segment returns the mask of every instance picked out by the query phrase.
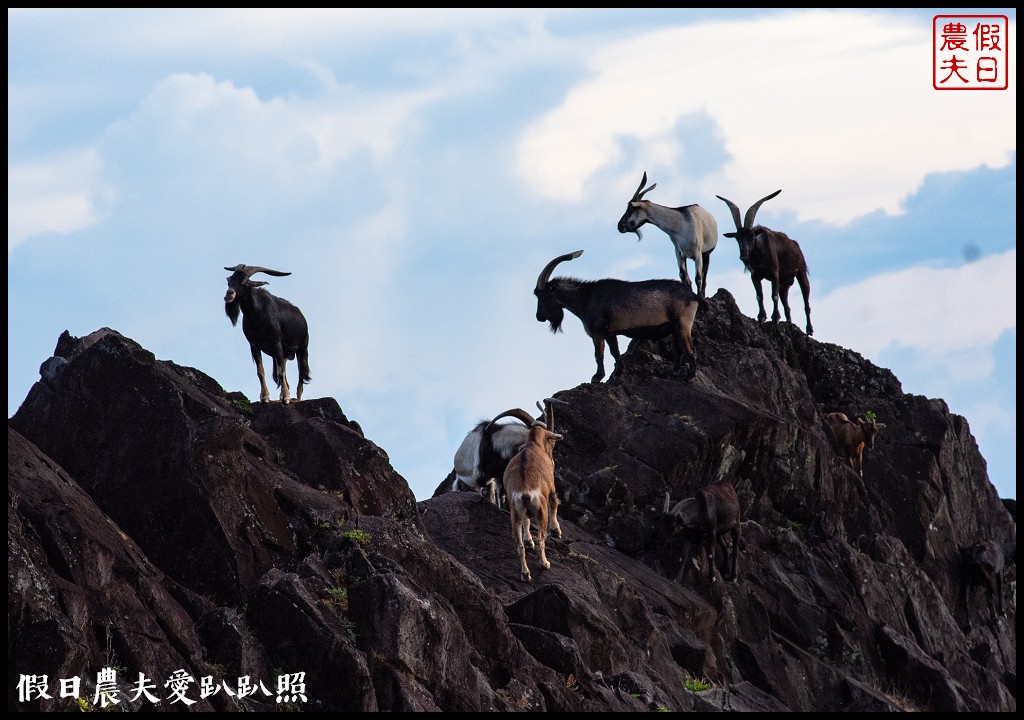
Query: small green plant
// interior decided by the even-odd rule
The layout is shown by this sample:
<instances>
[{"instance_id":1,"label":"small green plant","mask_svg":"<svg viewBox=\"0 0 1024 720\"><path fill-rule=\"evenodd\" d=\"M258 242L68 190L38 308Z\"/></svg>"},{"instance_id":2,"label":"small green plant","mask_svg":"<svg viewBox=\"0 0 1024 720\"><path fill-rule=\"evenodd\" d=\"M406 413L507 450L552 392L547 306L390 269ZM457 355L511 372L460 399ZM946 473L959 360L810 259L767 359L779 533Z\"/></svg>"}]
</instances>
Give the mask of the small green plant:
<instances>
[{"instance_id":1,"label":"small green plant","mask_svg":"<svg viewBox=\"0 0 1024 720\"><path fill-rule=\"evenodd\" d=\"M348 607L348 593L347 588L341 587L328 588L327 592L330 597L326 602L326 604L336 607L343 611L346 611Z\"/></svg>"},{"instance_id":2,"label":"small green plant","mask_svg":"<svg viewBox=\"0 0 1024 720\"><path fill-rule=\"evenodd\" d=\"M708 690L712 688L712 684L705 679L702 679L687 677L684 684L686 689L692 692L696 692Z\"/></svg>"},{"instance_id":3,"label":"small green plant","mask_svg":"<svg viewBox=\"0 0 1024 720\"><path fill-rule=\"evenodd\" d=\"M93 712L95 709L91 702L85 698L80 696L76 698L77 707L80 712Z\"/></svg>"},{"instance_id":4,"label":"small green plant","mask_svg":"<svg viewBox=\"0 0 1024 720\"><path fill-rule=\"evenodd\" d=\"M659 712L671 712L670 708L664 705L658 705L656 711Z\"/></svg>"},{"instance_id":5,"label":"small green plant","mask_svg":"<svg viewBox=\"0 0 1024 720\"><path fill-rule=\"evenodd\" d=\"M245 415L250 417L254 416L254 410L252 404L247 398L241 397L234 397L231 402L233 406Z\"/></svg>"},{"instance_id":6,"label":"small green plant","mask_svg":"<svg viewBox=\"0 0 1024 720\"><path fill-rule=\"evenodd\" d=\"M876 419L876 415L873 410L868 410L865 414L866 419L870 422L874 422Z\"/></svg>"},{"instance_id":7,"label":"small green plant","mask_svg":"<svg viewBox=\"0 0 1024 720\"><path fill-rule=\"evenodd\" d=\"M345 532L341 535L347 540L358 545L365 545L369 543L372 538L370 534L360 529L356 528Z\"/></svg>"}]
</instances>

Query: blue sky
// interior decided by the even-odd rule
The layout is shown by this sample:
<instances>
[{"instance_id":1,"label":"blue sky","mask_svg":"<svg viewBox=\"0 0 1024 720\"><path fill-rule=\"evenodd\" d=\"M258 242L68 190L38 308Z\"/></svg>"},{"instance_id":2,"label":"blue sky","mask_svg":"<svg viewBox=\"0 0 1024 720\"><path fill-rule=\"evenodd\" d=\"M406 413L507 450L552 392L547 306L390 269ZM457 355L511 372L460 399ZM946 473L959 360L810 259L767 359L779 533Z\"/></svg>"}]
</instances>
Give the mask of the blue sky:
<instances>
[{"instance_id":1,"label":"blue sky","mask_svg":"<svg viewBox=\"0 0 1024 720\"><path fill-rule=\"evenodd\" d=\"M224 315L225 267L246 262L293 273L270 281L269 290L298 304L310 321L312 382L305 397L334 396L424 500L451 469L454 451L475 422L587 381L594 371L592 345L573 316L556 337L535 320L534 284L543 265L557 254L584 249L569 275L634 279L678 276L668 235L648 226L642 239L617 233L616 223L645 170L658 187L645 198L670 206L699 203L716 215L720 233L734 229L720 194L744 207L780 187L783 193L762 207L756 219L798 239L810 264L815 338L849 348L894 372L908 392L941 399L968 421L1001 497L1016 496L1016 9L940 10L944 13L1008 15L1009 90L941 92L932 88L932 18L939 10L536 9L460 10L8 10L8 415L15 413L65 328L77 337L110 326L166 360L199 368L230 390L258 399L259 387L244 336ZM733 241L722 238L711 260L707 294L727 287L747 315L757 315L754 293Z\"/></svg>"}]
</instances>

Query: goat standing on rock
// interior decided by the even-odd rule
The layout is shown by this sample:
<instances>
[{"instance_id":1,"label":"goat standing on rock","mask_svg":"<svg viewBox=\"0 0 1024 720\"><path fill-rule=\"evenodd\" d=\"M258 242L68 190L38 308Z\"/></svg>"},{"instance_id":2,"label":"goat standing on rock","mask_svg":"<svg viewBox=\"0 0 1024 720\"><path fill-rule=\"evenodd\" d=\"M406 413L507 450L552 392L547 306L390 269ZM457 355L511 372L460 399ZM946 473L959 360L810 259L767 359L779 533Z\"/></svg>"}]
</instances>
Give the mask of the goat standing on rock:
<instances>
[{"instance_id":1,"label":"goat standing on rock","mask_svg":"<svg viewBox=\"0 0 1024 720\"><path fill-rule=\"evenodd\" d=\"M224 298L226 313L233 325L237 324L239 315L243 315L242 326L243 332L249 343L261 387L260 402L270 402L270 393L265 380L262 353L269 355L273 361L272 373L275 384L281 389L280 399L283 404L290 403L290 389L285 372L285 361L298 358L299 376L295 400L302 400L303 386L311 380L308 358L308 346L309 338L307 322L300 310L288 301L273 295L259 287L269 283L249 280L253 274L262 273L278 277L292 274L260 267L241 264L225 268L233 273L227 279L228 289Z\"/></svg>"},{"instance_id":2,"label":"goat standing on rock","mask_svg":"<svg viewBox=\"0 0 1024 720\"><path fill-rule=\"evenodd\" d=\"M694 262L697 295L702 298L706 297L706 281L711 252L716 248L718 232L717 222L712 214L702 207L696 204L673 208L657 204L643 199L643 195L657 187L655 183L646 188L647 176L646 171L617 226L620 233L634 232L642 240L641 226L648 222L663 230L670 237L675 250L681 281L688 287L692 289L686 266L687 257Z\"/></svg>"},{"instance_id":3,"label":"goat standing on rock","mask_svg":"<svg viewBox=\"0 0 1024 720\"><path fill-rule=\"evenodd\" d=\"M807 264L799 244L784 233L759 225L752 225L760 205L781 193L781 189L757 201L748 209L741 225L739 208L731 201L721 196L715 196L727 204L732 214L737 232L723 233L725 237L735 238L739 245L740 259L751 275L759 307L758 320L763 323L767 317L763 302L762 279L771 281L772 297L774 307L772 320L777 323L780 318L778 306L780 294L787 322L792 322L788 298L789 290L795 279L799 284L803 295L806 323L806 335L814 335L810 317L809 299L810 287Z\"/></svg>"},{"instance_id":4,"label":"goat standing on rock","mask_svg":"<svg viewBox=\"0 0 1024 720\"><path fill-rule=\"evenodd\" d=\"M863 450L873 448L875 436L885 428L885 424L859 417L855 422L850 420L843 412L833 412L826 415L826 420L841 448L844 459L848 462L849 466L863 478Z\"/></svg>"},{"instance_id":5,"label":"goat standing on rock","mask_svg":"<svg viewBox=\"0 0 1024 720\"><path fill-rule=\"evenodd\" d=\"M556 441L564 437L550 431L540 421L535 421L530 429L526 444L509 462L503 477L503 483L506 491L516 545L517 556L521 562L521 580L528 582L533 580L526 561L525 542L534 550L536 546L530 533L531 521L537 528L540 561L544 569L550 569L550 563L546 557L546 539L549 526L560 539L562 534L557 518L558 501L554 473L553 447Z\"/></svg>"},{"instance_id":6,"label":"goat standing on rock","mask_svg":"<svg viewBox=\"0 0 1024 720\"><path fill-rule=\"evenodd\" d=\"M552 334L560 330L566 308L580 319L588 336L593 340L597 370L590 382L598 382L605 376L604 349L606 341L615 361L616 370L621 370L623 366L617 340L618 334L635 339L658 340L672 334L678 358L676 373L681 372L684 360L688 366L686 379L693 378L697 369L691 332L698 305L707 302L698 298L690 288L675 280L650 280L633 282L614 279L604 279L587 281L564 277L550 278L551 273L559 263L579 257L584 252L580 250L553 258L540 273L534 293L537 298L537 321L549 323Z\"/></svg>"},{"instance_id":7,"label":"goat standing on rock","mask_svg":"<svg viewBox=\"0 0 1024 720\"><path fill-rule=\"evenodd\" d=\"M501 481L509 461L523 446L527 441L531 426L537 421L522 409L514 408L503 412L490 421L482 420L468 433L455 454L454 463L455 477L450 491L458 491L460 483L478 490L494 504L502 506L506 494ZM538 407L544 415L546 427L554 433L554 404L567 405L565 401L554 398L546 398L542 407L538 401ZM517 418L522 424L515 423L499 424L498 420L507 417Z\"/></svg>"},{"instance_id":8,"label":"goat standing on rock","mask_svg":"<svg viewBox=\"0 0 1024 720\"><path fill-rule=\"evenodd\" d=\"M976 543L963 552L964 569L965 573L963 591L966 619L966 629L969 633L972 627L969 602L972 588L978 586L984 588L988 606L994 622L999 616L1005 615L1003 595L1003 578L1006 562L1015 562L1016 543L1001 544L991 540L984 540Z\"/></svg>"},{"instance_id":9,"label":"goat standing on rock","mask_svg":"<svg viewBox=\"0 0 1024 720\"><path fill-rule=\"evenodd\" d=\"M693 497L683 499L670 509L670 495L666 492L663 515L674 518L688 544L676 579L684 578L686 568L693 559L692 546L696 545L703 549L707 557L709 582L715 583L715 546L720 543L724 552L729 553L724 541L725 536L731 537L731 564L726 554L726 580L735 581L738 573L738 549L740 537L740 510L738 496L732 483L727 480L721 480L699 490Z\"/></svg>"}]
</instances>

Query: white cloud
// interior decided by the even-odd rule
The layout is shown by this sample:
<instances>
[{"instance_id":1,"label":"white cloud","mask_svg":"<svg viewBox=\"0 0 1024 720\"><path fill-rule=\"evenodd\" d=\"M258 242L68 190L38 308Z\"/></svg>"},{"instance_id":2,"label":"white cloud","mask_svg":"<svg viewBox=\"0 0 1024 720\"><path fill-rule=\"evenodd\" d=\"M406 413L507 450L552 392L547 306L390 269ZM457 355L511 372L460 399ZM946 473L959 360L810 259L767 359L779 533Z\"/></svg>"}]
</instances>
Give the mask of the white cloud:
<instances>
[{"instance_id":1,"label":"white cloud","mask_svg":"<svg viewBox=\"0 0 1024 720\"><path fill-rule=\"evenodd\" d=\"M31 237L44 233L69 234L89 227L100 219L103 205L110 201L110 190L100 180L102 162L94 150L81 150L30 162L10 164L8 171L8 252Z\"/></svg>"},{"instance_id":2,"label":"white cloud","mask_svg":"<svg viewBox=\"0 0 1024 720\"><path fill-rule=\"evenodd\" d=\"M955 268L916 267L875 276L853 285L843 287L811 303L817 339L856 349L876 363L884 350L896 348L909 348L921 353L946 371L951 380L964 381L987 376L994 367L993 351L995 343L1003 333L1016 327L1016 251L1012 250Z\"/></svg>"},{"instance_id":3,"label":"white cloud","mask_svg":"<svg viewBox=\"0 0 1024 720\"><path fill-rule=\"evenodd\" d=\"M691 200L707 204L719 193L744 206L778 187L787 190L775 203L774 211L791 205L800 220L820 219L839 224L880 208L897 214L901 201L919 187L926 173L1006 165L1016 145L1015 85L1002 92L944 92L933 90L930 71L932 54L931 24L910 16L859 11L800 11L747 21L700 23L652 32L611 43L591 61L593 77L572 89L561 104L524 131L518 153L519 172L541 196L581 201L589 179L603 169L620 167L624 161L640 164L625 171L627 186L645 169L657 172L657 178L687 177ZM721 172L697 178L689 171L684 138L676 136L680 119L696 114L707 115L716 125L731 159ZM644 148L637 158L626 158L620 141L632 137ZM1015 68L1015 50L1011 49L1011 68Z\"/></svg>"}]
</instances>

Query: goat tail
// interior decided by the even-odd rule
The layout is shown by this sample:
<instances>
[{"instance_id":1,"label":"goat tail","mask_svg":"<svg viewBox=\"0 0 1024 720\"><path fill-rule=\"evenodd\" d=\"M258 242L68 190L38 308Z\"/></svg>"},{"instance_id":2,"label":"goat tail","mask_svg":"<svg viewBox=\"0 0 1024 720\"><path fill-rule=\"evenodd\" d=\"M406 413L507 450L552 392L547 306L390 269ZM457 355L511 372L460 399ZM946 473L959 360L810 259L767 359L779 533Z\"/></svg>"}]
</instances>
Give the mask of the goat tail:
<instances>
[{"instance_id":1,"label":"goat tail","mask_svg":"<svg viewBox=\"0 0 1024 720\"><path fill-rule=\"evenodd\" d=\"M299 372L299 384L308 384L311 380L311 375L308 360L308 356L306 352L300 352L297 357Z\"/></svg>"}]
</instances>

